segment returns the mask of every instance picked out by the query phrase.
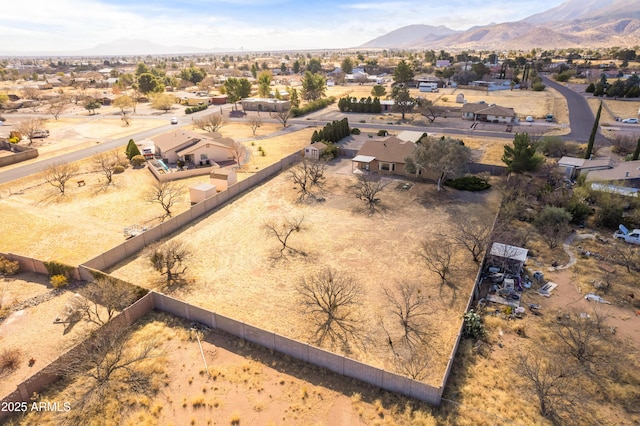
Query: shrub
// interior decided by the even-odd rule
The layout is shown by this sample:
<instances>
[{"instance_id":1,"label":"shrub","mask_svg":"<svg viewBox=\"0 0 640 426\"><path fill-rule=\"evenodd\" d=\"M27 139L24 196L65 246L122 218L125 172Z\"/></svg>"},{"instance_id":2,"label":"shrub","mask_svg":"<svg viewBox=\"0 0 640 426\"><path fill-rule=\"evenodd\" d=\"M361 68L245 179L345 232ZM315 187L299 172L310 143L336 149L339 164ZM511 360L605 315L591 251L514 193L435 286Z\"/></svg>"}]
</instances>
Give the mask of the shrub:
<instances>
[{"instance_id":1,"label":"shrub","mask_svg":"<svg viewBox=\"0 0 640 426\"><path fill-rule=\"evenodd\" d=\"M360 135L361 133L360 129L356 128L354 128L351 130L351 134L354 135Z\"/></svg>"},{"instance_id":2,"label":"shrub","mask_svg":"<svg viewBox=\"0 0 640 426\"><path fill-rule=\"evenodd\" d=\"M11 275L12 275L16 274L19 270L20 269L18 261L13 261L2 256L0 256L0 274Z\"/></svg>"},{"instance_id":3,"label":"shrub","mask_svg":"<svg viewBox=\"0 0 640 426\"><path fill-rule=\"evenodd\" d=\"M377 132L377 136L388 136L388 131L386 130L382 130L382 129Z\"/></svg>"},{"instance_id":4,"label":"shrub","mask_svg":"<svg viewBox=\"0 0 640 426\"><path fill-rule=\"evenodd\" d=\"M482 321L482 317L472 309L463 315L464 320L463 333L463 337L477 339L484 337L486 333L483 322Z\"/></svg>"},{"instance_id":5,"label":"shrub","mask_svg":"<svg viewBox=\"0 0 640 426\"><path fill-rule=\"evenodd\" d=\"M455 189L469 191L482 191L490 188L491 186L486 180L476 176L467 176L454 179L447 179L444 184Z\"/></svg>"},{"instance_id":6,"label":"shrub","mask_svg":"<svg viewBox=\"0 0 640 426\"><path fill-rule=\"evenodd\" d=\"M133 166L138 167L142 165L146 162L146 158L144 156L140 155L137 155L131 158L131 162Z\"/></svg>"},{"instance_id":7,"label":"shrub","mask_svg":"<svg viewBox=\"0 0 640 426\"><path fill-rule=\"evenodd\" d=\"M20 359L21 351L18 349L4 349L0 354L0 374L6 373L14 370L18 368L20 364Z\"/></svg>"},{"instance_id":8,"label":"shrub","mask_svg":"<svg viewBox=\"0 0 640 426\"><path fill-rule=\"evenodd\" d=\"M338 155L339 150L337 145L333 143L327 141L323 141L324 144L325 142L326 148L322 154L322 158L328 160L335 159Z\"/></svg>"},{"instance_id":9,"label":"shrub","mask_svg":"<svg viewBox=\"0 0 640 426\"><path fill-rule=\"evenodd\" d=\"M533 84L532 89L534 91L544 91L546 87L546 85L540 82L537 82Z\"/></svg>"},{"instance_id":10,"label":"shrub","mask_svg":"<svg viewBox=\"0 0 640 426\"><path fill-rule=\"evenodd\" d=\"M335 97L328 97L330 98L319 99L315 101L309 103L302 107L295 108L295 107L291 109L292 115L296 117L312 112L319 110L335 102Z\"/></svg>"},{"instance_id":11,"label":"shrub","mask_svg":"<svg viewBox=\"0 0 640 426\"><path fill-rule=\"evenodd\" d=\"M20 138L16 137L18 136L14 136L9 138L9 142L13 144L18 144L16 143L20 142Z\"/></svg>"},{"instance_id":12,"label":"shrub","mask_svg":"<svg viewBox=\"0 0 640 426\"><path fill-rule=\"evenodd\" d=\"M204 104L201 105L195 106L186 108L185 111L186 114L190 114L204 110L208 109L208 105Z\"/></svg>"},{"instance_id":13,"label":"shrub","mask_svg":"<svg viewBox=\"0 0 640 426\"><path fill-rule=\"evenodd\" d=\"M114 165L113 172L115 174L120 174L124 172L125 170L124 166L120 165L116 165L115 167Z\"/></svg>"},{"instance_id":14,"label":"shrub","mask_svg":"<svg viewBox=\"0 0 640 426\"><path fill-rule=\"evenodd\" d=\"M64 275L52 275L50 279L50 284L56 289L65 288L68 284L68 278Z\"/></svg>"},{"instance_id":15,"label":"shrub","mask_svg":"<svg viewBox=\"0 0 640 426\"><path fill-rule=\"evenodd\" d=\"M50 278L55 275L64 275L65 277L69 277L74 268L74 267L58 262L54 261L47 261L43 262Z\"/></svg>"}]
</instances>

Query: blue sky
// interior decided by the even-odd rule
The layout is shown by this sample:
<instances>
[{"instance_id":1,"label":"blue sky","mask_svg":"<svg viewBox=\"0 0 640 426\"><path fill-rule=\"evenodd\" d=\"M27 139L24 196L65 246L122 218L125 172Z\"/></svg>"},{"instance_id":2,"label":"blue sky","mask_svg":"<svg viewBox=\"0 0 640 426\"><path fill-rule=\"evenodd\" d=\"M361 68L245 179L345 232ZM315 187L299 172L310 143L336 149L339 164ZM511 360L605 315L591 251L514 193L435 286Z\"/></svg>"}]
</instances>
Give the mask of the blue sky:
<instances>
[{"instance_id":1,"label":"blue sky","mask_svg":"<svg viewBox=\"0 0 640 426\"><path fill-rule=\"evenodd\" d=\"M3 2L0 18L0 50L26 53L38 51L59 52L84 49L123 38L148 40L163 45L191 46L204 49L222 48L229 50L262 50L340 48L354 47L374 38L406 25L416 24L443 25L456 30L464 30L476 25L514 21L559 5L564 0L514 1L451 0L447 1L379 0L309 1L287 0L27 0Z\"/></svg>"}]
</instances>

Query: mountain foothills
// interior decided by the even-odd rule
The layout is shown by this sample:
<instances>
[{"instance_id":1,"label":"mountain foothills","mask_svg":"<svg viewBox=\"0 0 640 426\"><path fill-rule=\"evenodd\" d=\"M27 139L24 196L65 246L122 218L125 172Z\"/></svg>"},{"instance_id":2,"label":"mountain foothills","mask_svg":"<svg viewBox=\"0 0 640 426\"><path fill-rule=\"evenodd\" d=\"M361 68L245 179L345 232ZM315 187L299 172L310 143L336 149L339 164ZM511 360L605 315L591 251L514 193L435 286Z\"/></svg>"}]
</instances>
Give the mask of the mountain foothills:
<instances>
[{"instance_id":1,"label":"mountain foothills","mask_svg":"<svg viewBox=\"0 0 640 426\"><path fill-rule=\"evenodd\" d=\"M374 48L391 48L418 49L428 47L432 49L458 48L479 50L488 49L528 50L534 48L551 49L558 48L581 47L595 48L616 46L621 47L632 47L640 45L640 0L569 0L559 6L528 17L520 21L473 27L465 31L455 31L443 26L413 25L401 28L367 42L359 47Z\"/></svg>"}]
</instances>

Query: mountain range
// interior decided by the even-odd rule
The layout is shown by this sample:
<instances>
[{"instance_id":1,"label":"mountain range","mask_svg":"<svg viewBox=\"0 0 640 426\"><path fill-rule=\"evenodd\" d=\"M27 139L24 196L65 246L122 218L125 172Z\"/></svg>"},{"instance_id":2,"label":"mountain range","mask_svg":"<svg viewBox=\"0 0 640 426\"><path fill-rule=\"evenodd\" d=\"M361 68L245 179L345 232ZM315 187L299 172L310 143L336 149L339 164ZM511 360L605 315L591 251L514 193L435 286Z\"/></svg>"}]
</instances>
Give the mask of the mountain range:
<instances>
[{"instance_id":1,"label":"mountain range","mask_svg":"<svg viewBox=\"0 0 640 426\"><path fill-rule=\"evenodd\" d=\"M400 28L363 44L359 48L440 49L493 50L529 50L533 48L551 49L577 47L593 48L612 47L630 48L640 45L640 0L569 0L562 4L543 12L532 15L519 21L473 27L465 31L456 31L443 26L413 25Z\"/></svg>"}]
</instances>

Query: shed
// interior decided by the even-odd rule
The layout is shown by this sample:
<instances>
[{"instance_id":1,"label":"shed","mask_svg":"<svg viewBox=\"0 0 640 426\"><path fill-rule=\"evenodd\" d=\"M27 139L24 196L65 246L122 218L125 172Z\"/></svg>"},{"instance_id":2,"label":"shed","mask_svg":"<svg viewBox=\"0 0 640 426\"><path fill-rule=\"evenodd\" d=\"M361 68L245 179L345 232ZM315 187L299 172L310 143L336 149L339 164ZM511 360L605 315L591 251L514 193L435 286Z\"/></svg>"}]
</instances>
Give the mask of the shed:
<instances>
[{"instance_id":1,"label":"shed","mask_svg":"<svg viewBox=\"0 0 640 426\"><path fill-rule=\"evenodd\" d=\"M327 147L327 145L321 142L317 142L307 146L304 150L304 157L307 158L318 160L324 151Z\"/></svg>"},{"instance_id":2,"label":"shed","mask_svg":"<svg viewBox=\"0 0 640 426\"><path fill-rule=\"evenodd\" d=\"M229 169L215 168L210 174L210 183L218 188L218 190L222 191L226 190L230 186L237 183L237 176L234 170Z\"/></svg>"},{"instance_id":3,"label":"shed","mask_svg":"<svg viewBox=\"0 0 640 426\"><path fill-rule=\"evenodd\" d=\"M217 193L216 185L208 183L201 183L189 187L190 198L191 204L195 204L201 202Z\"/></svg>"},{"instance_id":4,"label":"shed","mask_svg":"<svg viewBox=\"0 0 640 426\"><path fill-rule=\"evenodd\" d=\"M454 102L463 104L465 103L465 99L464 94L460 93L456 96L456 101Z\"/></svg>"},{"instance_id":5,"label":"shed","mask_svg":"<svg viewBox=\"0 0 640 426\"><path fill-rule=\"evenodd\" d=\"M526 261L528 253L527 249L502 243L494 242L492 245L489 255L488 264L498 267L504 271L515 275L519 274Z\"/></svg>"}]
</instances>

